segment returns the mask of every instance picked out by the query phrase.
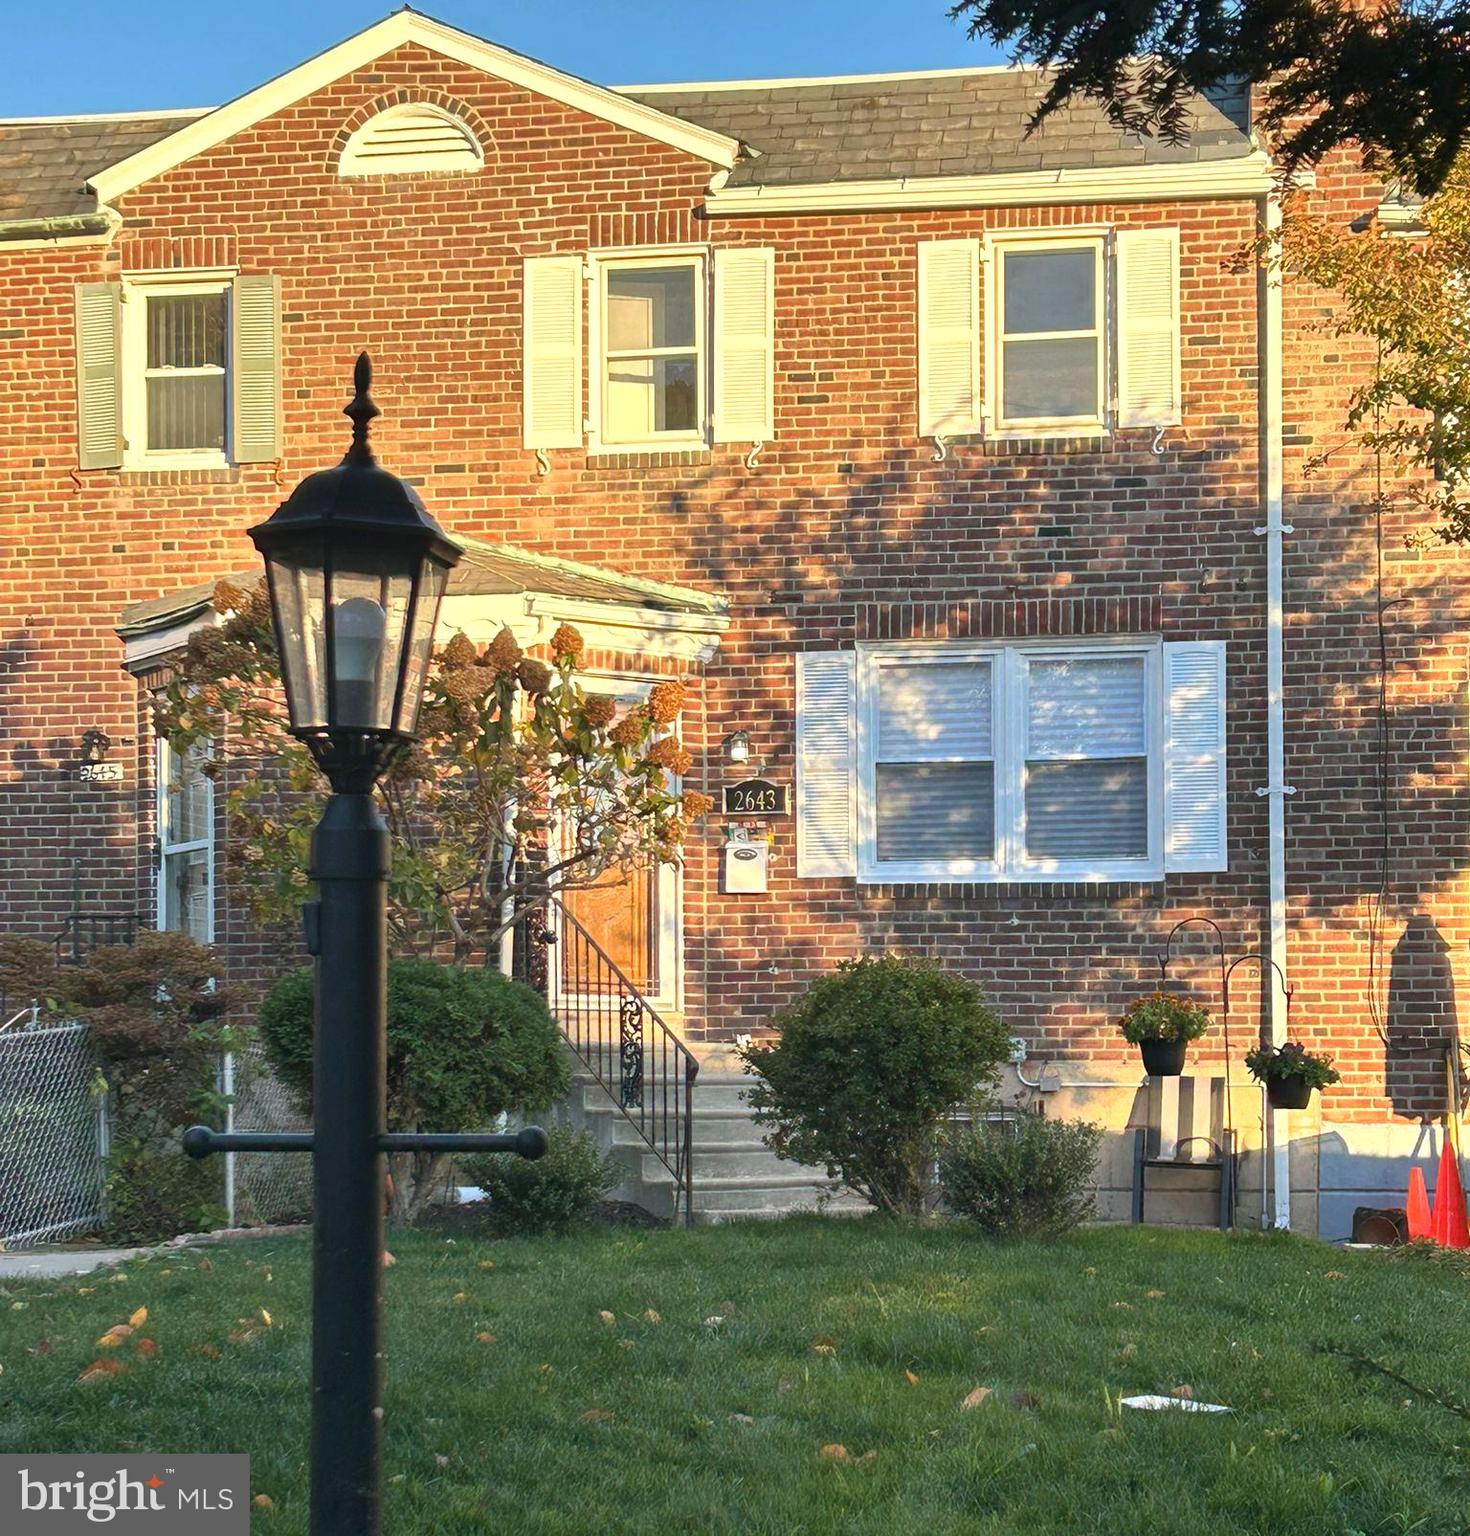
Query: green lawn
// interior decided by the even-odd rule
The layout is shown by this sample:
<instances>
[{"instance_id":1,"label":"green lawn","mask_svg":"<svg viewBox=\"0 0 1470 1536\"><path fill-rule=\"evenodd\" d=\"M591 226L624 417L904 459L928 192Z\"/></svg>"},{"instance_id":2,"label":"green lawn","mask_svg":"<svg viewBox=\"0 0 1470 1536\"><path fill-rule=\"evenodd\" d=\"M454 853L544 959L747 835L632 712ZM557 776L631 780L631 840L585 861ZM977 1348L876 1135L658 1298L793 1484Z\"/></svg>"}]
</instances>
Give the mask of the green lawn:
<instances>
[{"instance_id":1,"label":"green lawn","mask_svg":"<svg viewBox=\"0 0 1470 1536\"><path fill-rule=\"evenodd\" d=\"M600 1231L563 1239L493 1241L428 1233L397 1234L389 1275L386 1528L390 1535L625 1532L811 1536L821 1533L1227 1533L1470 1531L1470 1424L1380 1378L1359 1378L1312 1346L1342 1339L1441 1390L1470 1395L1470 1278L1444 1263L1347 1252L1289 1239L1099 1228L1053 1244L993 1246L958 1229L903 1231L885 1222L808 1219L694 1231ZM304 1532L306 1516L308 1245L285 1237L130 1262L117 1276L7 1286L0 1296L0 1451L248 1451L254 1492L274 1501L254 1518L255 1531ZM1186 1385L1232 1415L1119 1413L1116 1397ZM97 1350L96 1338L143 1306L157 1355ZM102 1354L127 1368L82 1384L78 1375ZM976 1386L992 1392L978 1408L960 1406Z\"/></svg>"}]
</instances>

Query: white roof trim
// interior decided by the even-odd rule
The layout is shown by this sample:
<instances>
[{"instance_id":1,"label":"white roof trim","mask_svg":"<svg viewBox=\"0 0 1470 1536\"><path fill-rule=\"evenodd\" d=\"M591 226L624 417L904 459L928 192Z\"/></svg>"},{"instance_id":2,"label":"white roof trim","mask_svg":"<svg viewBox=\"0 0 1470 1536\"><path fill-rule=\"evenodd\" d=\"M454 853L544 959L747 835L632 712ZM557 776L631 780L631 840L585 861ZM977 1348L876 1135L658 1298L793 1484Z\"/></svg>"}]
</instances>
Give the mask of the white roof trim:
<instances>
[{"instance_id":1,"label":"white roof trim","mask_svg":"<svg viewBox=\"0 0 1470 1536\"><path fill-rule=\"evenodd\" d=\"M916 208L983 207L1079 203L1261 197L1276 189L1267 155L1256 151L1237 158L1162 164L964 176L729 187L720 172L712 179L704 204L709 216Z\"/></svg>"},{"instance_id":2,"label":"white roof trim","mask_svg":"<svg viewBox=\"0 0 1470 1536\"><path fill-rule=\"evenodd\" d=\"M657 93L699 90L718 91L795 88L827 84L862 83L948 78L1011 72L1041 71L1038 65L1004 63L884 72L681 82L668 82L621 85L613 88L621 92Z\"/></svg>"},{"instance_id":3,"label":"white roof trim","mask_svg":"<svg viewBox=\"0 0 1470 1536\"><path fill-rule=\"evenodd\" d=\"M217 109L213 107L147 109L119 112L75 113L37 116L0 116L0 127L91 122L95 121L120 122L176 117L199 117Z\"/></svg>"},{"instance_id":4,"label":"white roof trim","mask_svg":"<svg viewBox=\"0 0 1470 1536\"><path fill-rule=\"evenodd\" d=\"M99 200L111 202L128 191L224 141L262 119L398 47L414 43L507 82L723 167L733 166L740 152L737 140L681 121L660 111L413 12L403 9L232 101L188 123L156 143L96 174L90 183Z\"/></svg>"}]
</instances>

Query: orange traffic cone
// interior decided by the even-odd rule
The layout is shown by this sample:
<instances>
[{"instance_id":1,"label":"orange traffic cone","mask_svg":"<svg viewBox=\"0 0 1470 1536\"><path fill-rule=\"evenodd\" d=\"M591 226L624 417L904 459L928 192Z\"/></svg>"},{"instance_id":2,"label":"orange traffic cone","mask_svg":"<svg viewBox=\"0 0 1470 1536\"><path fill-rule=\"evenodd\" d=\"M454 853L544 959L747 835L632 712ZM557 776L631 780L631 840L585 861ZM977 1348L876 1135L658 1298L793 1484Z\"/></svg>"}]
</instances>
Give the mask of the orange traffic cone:
<instances>
[{"instance_id":1,"label":"orange traffic cone","mask_svg":"<svg viewBox=\"0 0 1470 1536\"><path fill-rule=\"evenodd\" d=\"M1406 1215L1409 1241L1433 1238L1433 1221L1423 1171L1417 1164L1411 1169L1408 1188Z\"/></svg>"},{"instance_id":2,"label":"orange traffic cone","mask_svg":"<svg viewBox=\"0 0 1470 1536\"><path fill-rule=\"evenodd\" d=\"M1434 1205L1434 1240L1447 1247L1461 1249L1470 1247L1470 1229L1467 1225L1465 1200L1458 1167L1458 1159L1447 1136L1443 1144Z\"/></svg>"}]
</instances>

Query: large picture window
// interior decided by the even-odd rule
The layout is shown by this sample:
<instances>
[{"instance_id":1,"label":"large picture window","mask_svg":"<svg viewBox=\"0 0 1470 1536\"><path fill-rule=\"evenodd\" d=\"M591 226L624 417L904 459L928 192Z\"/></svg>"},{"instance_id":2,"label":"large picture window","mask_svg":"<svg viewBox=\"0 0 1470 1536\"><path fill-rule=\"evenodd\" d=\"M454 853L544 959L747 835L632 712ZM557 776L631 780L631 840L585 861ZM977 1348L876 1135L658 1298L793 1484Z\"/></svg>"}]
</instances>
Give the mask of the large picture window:
<instances>
[{"instance_id":1,"label":"large picture window","mask_svg":"<svg viewBox=\"0 0 1470 1536\"><path fill-rule=\"evenodd\" d=\"M1162 873L1162 729L1158 645L1145 642L1132 646L874 647L859 655L859 867L864 879L884 881L1153 878Z\"/></svg>"}]
</instances>

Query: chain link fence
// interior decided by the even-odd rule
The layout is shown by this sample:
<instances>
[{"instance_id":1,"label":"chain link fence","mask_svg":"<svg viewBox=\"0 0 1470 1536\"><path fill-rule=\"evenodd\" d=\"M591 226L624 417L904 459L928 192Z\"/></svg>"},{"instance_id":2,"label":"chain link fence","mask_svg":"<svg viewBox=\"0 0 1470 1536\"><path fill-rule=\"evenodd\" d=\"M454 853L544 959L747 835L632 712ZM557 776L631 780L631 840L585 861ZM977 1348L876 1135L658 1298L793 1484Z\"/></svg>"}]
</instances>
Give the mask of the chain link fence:
<instances>
[{"instance_id":1,"label":"chain link fence","mask_svg":"<svg viewBox=\"0 0 1470 1536\"><path fill-rule=\"evenodd\" d=\"M97 1227L102 1219L107 1130L105 1098L96 1091L97 1073L83 1024L22 1027L14 1022L0 1033L0 1246L12 1249L79 1235Z\"/></svg>"},{"instance_id":2,"label":"chain link fence","mask_svg":"<svg viewBox=\"0 0 1470 1536\"><path fill-rule=\"evenodd\" d=\"M310 1220L312 1210L312 1158L308 1155L272 1153L232 1153L225 1156L225 1203L230 1226L276 1224ZM311 1131L311 1122L289 1090L271 1074L262 1043L256 1039L226 1070L226 1090L235 1096L229 1126L240 1131Z\"/></svg>"}]
</instances>

